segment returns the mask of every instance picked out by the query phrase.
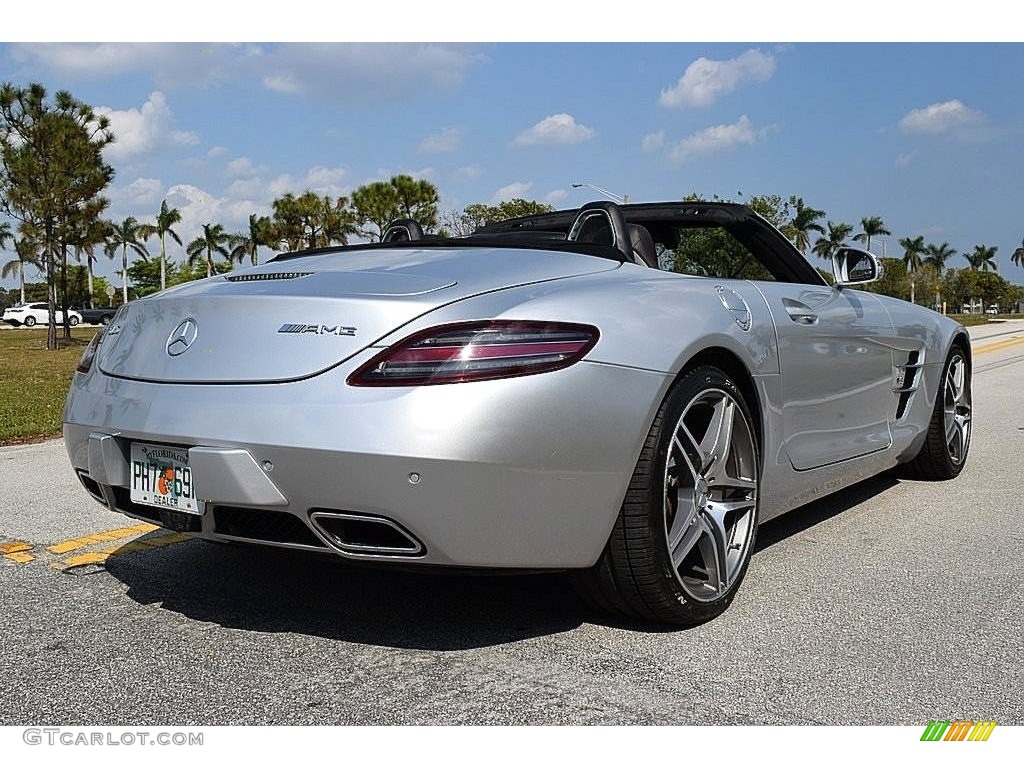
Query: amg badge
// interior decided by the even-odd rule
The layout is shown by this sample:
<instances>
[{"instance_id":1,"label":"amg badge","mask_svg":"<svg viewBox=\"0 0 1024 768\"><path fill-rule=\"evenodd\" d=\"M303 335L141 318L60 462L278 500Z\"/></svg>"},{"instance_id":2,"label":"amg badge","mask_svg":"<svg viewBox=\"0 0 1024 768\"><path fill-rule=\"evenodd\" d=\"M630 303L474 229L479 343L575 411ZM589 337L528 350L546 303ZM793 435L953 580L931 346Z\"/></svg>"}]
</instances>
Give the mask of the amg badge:
<instances>
[{"instance_id":1,"label":"amg badge","mask_svg":"<svg viewBox=\"0 0 1024 768\"><path fill-rule=\"evenodd\" d=\"M343 326L339 325L333 326L322 324L315 325L311 324L284 324L278 329L278 333L299 334L310 333L324 335L355 336L357 329L354 327Z\"/></svg>"}]
</instances>

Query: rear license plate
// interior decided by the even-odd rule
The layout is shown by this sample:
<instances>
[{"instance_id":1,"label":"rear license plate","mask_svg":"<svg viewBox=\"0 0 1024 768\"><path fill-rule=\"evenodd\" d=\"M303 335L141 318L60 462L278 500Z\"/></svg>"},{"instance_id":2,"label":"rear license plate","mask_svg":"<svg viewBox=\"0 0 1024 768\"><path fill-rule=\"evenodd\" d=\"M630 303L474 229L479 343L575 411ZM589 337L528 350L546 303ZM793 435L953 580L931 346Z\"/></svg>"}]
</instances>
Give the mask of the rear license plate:
<instances>
[{"instance_id":1,"label":"rear license plate","mask_svg":"<svg viewBox=\"0 0 1024 768\"><path fill-rule=\"evenodd\" d=\"M131 443L131 475L130 498L131 502L193 514L201 514L195 494L187 448L139 443Z\"/></svg>"}]
</instances>

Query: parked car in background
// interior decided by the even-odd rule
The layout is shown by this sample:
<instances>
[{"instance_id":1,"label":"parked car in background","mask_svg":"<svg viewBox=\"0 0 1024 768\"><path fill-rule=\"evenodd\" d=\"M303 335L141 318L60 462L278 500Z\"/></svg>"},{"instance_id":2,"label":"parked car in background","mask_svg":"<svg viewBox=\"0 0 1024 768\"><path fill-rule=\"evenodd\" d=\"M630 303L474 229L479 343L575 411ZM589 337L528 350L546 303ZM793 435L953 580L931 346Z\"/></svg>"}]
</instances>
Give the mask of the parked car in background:
<instances>
[{"instance_id":1,"label":"parked car in background","mask_svg":"<svg viewBox=\"0 0 1024 768\"><path fill-rule=\"evenodd\" d=\"M31 327L37 324L46 324L48 320L48 304L43 302L10 307L5 310L2 318L3 322L16 326L22 326ZM83 321L82 315L77 310L69 310L69 324L73 326L77 325ZM58 308L55 313L55 320L58 325L64 322L63 312Z\"/></svg>"},{"instance_id":2,"label":"parked car in background","mask_svg":"<svg viewBox=\"0 0 1024 768\"><path fill-rule=\"evenodd\" d=\"M88 309L86 308L74 310L80 314L84 323L95 324L107 325L117 312L117 308L113 307L100 307L102 308Z\"/></svg>"},{"instance_id":3,"label":"parked car in background","mask_svg":"<svg viewBox=\"0 0 1024 768\"><path fill-rule=\"evenodd\" d=\"M999 314L999 309L998 305L993 304L988 306L986 310L986 314L991 315L995 315Z\"/></svg>"}]
</instances>

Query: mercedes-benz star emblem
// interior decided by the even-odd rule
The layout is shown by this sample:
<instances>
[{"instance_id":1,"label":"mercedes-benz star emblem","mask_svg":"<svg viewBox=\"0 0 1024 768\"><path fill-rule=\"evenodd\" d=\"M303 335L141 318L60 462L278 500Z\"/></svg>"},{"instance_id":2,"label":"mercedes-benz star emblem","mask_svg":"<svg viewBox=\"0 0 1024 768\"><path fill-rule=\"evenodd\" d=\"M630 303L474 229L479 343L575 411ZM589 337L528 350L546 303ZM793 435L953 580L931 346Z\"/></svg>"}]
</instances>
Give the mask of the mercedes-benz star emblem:
<instances>
[{"instance_id":1,"label":"mercedes-benz star emblem","mask_svg":"<svg viewBox=\"0 0 1024 768\"><path fill-rule=\"evenodd\" d=\"M180 355L189 349L196 339L198 335L198 326L196 320L192 318L187 318L177 325L168 337L166 348L168 355L172 356L176 356Z\"/></svg>"}]
</instances>

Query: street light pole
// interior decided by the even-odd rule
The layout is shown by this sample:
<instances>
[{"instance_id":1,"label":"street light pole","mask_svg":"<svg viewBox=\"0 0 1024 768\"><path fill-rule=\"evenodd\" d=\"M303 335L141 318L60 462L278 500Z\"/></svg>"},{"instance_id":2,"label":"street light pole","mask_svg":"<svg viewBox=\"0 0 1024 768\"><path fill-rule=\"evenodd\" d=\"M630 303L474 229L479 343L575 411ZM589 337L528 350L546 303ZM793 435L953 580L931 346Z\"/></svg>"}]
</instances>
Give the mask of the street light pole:
<instances>
[{"instance_id":1,"label":"street light pole","mask_svg":"<svg viewBox=\"0 0 1024 768\"><path fill-rule=\"evenodd\" d=\"M592 183L584 182L582 183L572 183L570 187L575 188L587 187L611 199L618 204L629 204L629 194L619 195Z\"/></svg>"}]
</instances>

